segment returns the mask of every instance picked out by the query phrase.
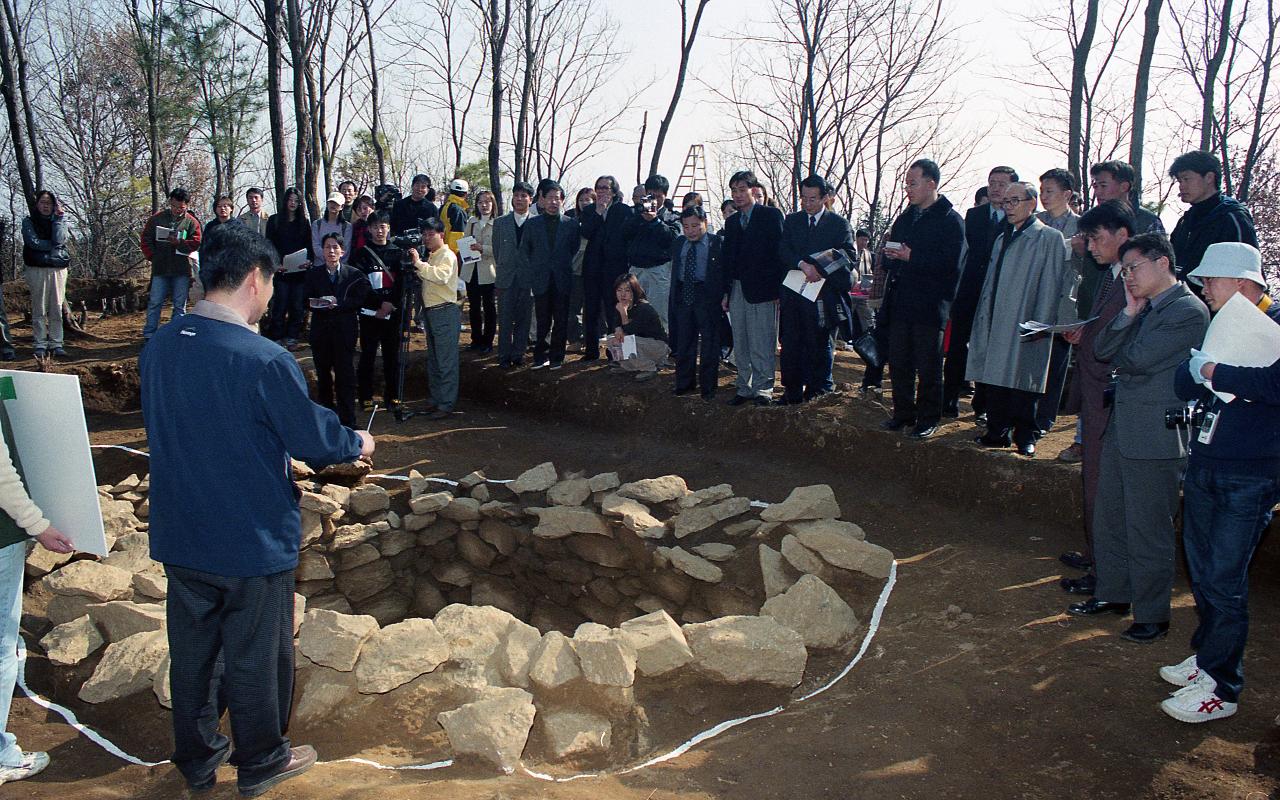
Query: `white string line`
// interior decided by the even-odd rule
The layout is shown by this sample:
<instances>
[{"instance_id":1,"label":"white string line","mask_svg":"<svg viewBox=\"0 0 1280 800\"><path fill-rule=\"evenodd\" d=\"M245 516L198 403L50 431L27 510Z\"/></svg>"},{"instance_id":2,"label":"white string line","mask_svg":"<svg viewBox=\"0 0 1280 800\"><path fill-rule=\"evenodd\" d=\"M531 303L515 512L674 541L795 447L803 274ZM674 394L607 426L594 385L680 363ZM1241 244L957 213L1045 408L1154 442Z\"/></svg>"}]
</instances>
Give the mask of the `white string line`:
<instances>
[{"instance_id":1,"label":"white string line","mask_svg":"<svg viewBox=\"0 0 1280 800\"><path fill-rule=\"evenodd\" d=\"M722 722L697 734L676 747L636 765L613 772L584 773L559 777L534 771L521 764L521 771L530 777L551 782L568 782L581 779L629 774L682 756L694 747L740 725L779 714L790 705L805 702L826 692L846 677L864 656L880 626L883 614L897 579L897 564L895 560L872 613L867 632L858 651L844 668L825 684L794 700L791 704L777 706L768 710ZM26 651L19 639L19 685L33 701L60 714L78 731L113 754L131 763L147 766L154 766L168 762L146 762L124 752L108 740L78 722L73 712L40 697L27 688L24 677ZM389 771L436 770L454 765L452 759L422 764L404 765L388 765L364 758L350 757L318 764L353 763ZM91 445L98 448L114 448L145 456L147 453L118 445ZM387 474L375 474L368 477L407 481L409 477ZM442 478L427 478L426 480L456 486L458 482ZM752 506L767 507L771 505L762 501L752 501ZM486 479L490 483L507 483L511 481Z\"/></svg>"}]
</instances>

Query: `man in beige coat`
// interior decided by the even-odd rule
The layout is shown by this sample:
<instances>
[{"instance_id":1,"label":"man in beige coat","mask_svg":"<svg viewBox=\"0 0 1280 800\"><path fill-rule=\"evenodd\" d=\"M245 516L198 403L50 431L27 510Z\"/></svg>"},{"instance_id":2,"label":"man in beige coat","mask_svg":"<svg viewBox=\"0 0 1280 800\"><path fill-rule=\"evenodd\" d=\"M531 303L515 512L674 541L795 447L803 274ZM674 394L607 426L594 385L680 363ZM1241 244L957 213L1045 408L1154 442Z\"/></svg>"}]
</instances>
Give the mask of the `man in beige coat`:
<instances>
[{"instance_id":1,"label":"man in beige coat","mask_svg":"<svg viewBox=\"0 0 1280 800\"><path fill-rule=\"evenodd\" d=\"M986 385L988 430L974 441L986 447L1008 447L1012 441L1021 455L1032 457L1039 434L1035 422L1037 401L1044 396L1052 349L1052 336L1021 337L1018 323L1031 320L1052 324L1075 321L1075 290L1079 277L1069 263L1070 252L1060 232L1035 219L1038 191L1031 183L1012 183L1002 201L1009 224L995 242L975 316L966 368L966 379Z\"/></svg>"}]
</instances>

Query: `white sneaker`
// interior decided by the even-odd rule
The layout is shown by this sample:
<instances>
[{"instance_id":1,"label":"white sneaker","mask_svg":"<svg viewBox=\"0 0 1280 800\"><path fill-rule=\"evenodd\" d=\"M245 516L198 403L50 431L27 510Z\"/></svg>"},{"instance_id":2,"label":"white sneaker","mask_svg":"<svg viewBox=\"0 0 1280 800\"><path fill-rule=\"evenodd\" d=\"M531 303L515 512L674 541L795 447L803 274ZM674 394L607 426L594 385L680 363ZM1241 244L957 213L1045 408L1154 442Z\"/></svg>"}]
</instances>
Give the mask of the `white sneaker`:
<instances>
[{"instance_id":1,"label":"white sneaker","mask_svg":"<svg viewBox=\"0 0 1280 800\"><path fill-rule=\"evenodd\" d=\"M1164 666L1159 669L1159 674L1162 679L1175 686L1184 687L1199 681L1201 676L1195 653L1178 664L1169 666Z\"/></svg>"},{"instance_id":2,"label":"white sneaker","mask_svg":"<svg viewBox=\"0 0 1280 800\"><path fill-rule=\"evenodd\" d=\"M531 369L536 370L550 367L551 363L548 359L540 362L536 363L531 366Z\"/></svg>"},{"instance_id":3,"label":"white sneaker","mask_svg":"<svg viewBox=\"0 0 1280 800\"><path fill-rule=\"evenodd\" d=\"M1215 693L1216 683L1206 675L1196 682L1176 691L1160 704L1161 710L1174 719L1189 723L1200 723L1232 716L1238 711L1238 704L1220 699Z\"/></svg>"},{"instance_id":4,"label":"white sneaker","mask_svg":"<svg viewBox=\"0 0 1280 800\"><path fill-rule=\"evenodd\" d=\"M0 784L20 780L31 777L41 772L49 765L50 761L48 754L44 752L23 752L21 764L14 766L0 766Z\"/></svg>"}]
</instances>

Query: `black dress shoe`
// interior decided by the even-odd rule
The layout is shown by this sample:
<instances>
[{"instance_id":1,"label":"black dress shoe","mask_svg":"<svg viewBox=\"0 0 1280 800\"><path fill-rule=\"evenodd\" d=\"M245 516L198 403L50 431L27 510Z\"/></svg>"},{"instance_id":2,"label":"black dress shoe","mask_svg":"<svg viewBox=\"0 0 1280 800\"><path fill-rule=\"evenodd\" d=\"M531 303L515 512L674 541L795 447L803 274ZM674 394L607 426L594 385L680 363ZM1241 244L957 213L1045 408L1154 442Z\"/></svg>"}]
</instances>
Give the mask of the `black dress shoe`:
<instances>
[{"instance_id":1,"label":"black dress shoe","mask_svg":"<svg viewBox=\"0 0 1280 800\"><path fill-rule=\"evenodd\" d=\"M697 386L689 386L682 388L677 388L673 389L673 394L677 396L686 395L691 394L697 391Z\"/></svg>"},{"instance_id":2,"label":"black dress shoe","mask_svg":"<svg viewBox=\"0 0 1280 800\"><path fill-rule=\"evenodd\" d=\"M1128 613L1131 606L1127 603L1119 603L1102 601L1094 597L1086 601L1070 605L1067 610L1071 614L1081 616L1092 616L1107 613L1112 613L1123 616Z\"/></svg>"},{"instance_id":3,"label":"black dress shoe","mask_svg":"<svg viewBox=\"0 0 1280 800\"><path fill-rule=\"evenodd\" d=\"M915 424L915 420L906 420L890 419L881 423L881 427L885 430L892 431L898 431L904 428Z\"/></svg>"},{"instance_id":4,"label":"black dress shoe","mask_svg":"<svg viewBox=\"0 0 1280 800\"><path fill-rule=\"evenodd\" d=\"M599 359L599 354L598 350L592 350L584 353L580 359L582 361L595 361Z\"/></svg>"},{"instance_id":5,"label":"black dress shoe","mask_svg":"<svg viewBox=\"0 0 1280 800\"><path fill-rule=\"evenodd\" d=\"M793 398L784 396L772 401L772 404L777 406L798 405L802 404L806 401L801 398Z\"/></svg>"},{"instance_id":6,"label":"black dress shoe","mask_svg":"<svg viewBox=\"0 0 1280 800\"><path fill-rule=\"evenodd\" d=\"M750 402L753 398L736 394L726 402L727 405L732 406L740 406Z\"/></svg>"},{"instance_id":7,"label":"black dress shoe","mask_svg":"<svg viewBox=\"0 0 1280 800\"><path fill-rule=\"evenodd\" d=\"M1096 576L1090 573L1078 578L1065 578L1061 579L1060 584L1061 588L1068 593L1083 595L1093 595L1096 589Z\"/></svg>"},{"instance_id":8,"label":"black dress shoe","mask_svg":"<svg viewBox=\"0 0 1280 800\"><path fill-rule=\"evenodd\" d=\"M705 401L710 402L714 401L715 397L715 392L713 391L711 392L704 392L700 394L701 398Z\"/></svg>"},{"instance_id":9,"label":"black dress shoe","mask_svg":"<svg viewBox=\"0 0 1280 800\"><path fill-rule=\"evenodd\" d=\"M1091 570L1093 562L1078 551L1070 551L1059 555L1059 561L1065 565L1074 569L1085 571Z\"/></svg>"},{"instance_id":10,"label":"black dress shoe","mask_svg":"<svg viewBox=\"0 0 1280 800\"><path fill-rule=\"evenodd\" d=\"M1011 445L1011 441L1007 438L993 437L984 434L978 436L973 439L975 443L983 447L990 448L1007 448Z\"/></svg>"},{"instance_id":11,"label":"black dress shoe","mask_svg":"<svg viewBox=\"0 0 1280 800\"><path fill-rule=\"evenodd\" d=\"M936 423L921 423L913 428L908 435L912 438L920 440L926 439L931 437L938 431L938 427Z\"/></svg>"},{"instance_id":12,"label":"black dress shoe","mask_svg":"<svg viewBox=\"0 0 1280 800\"><path fill-rule=\"evenodd\" d=\"M1035 444L1029 442L1017 446L1017 451L1019 455L1030 458L1034 457L1036 450Z\"/></svg>"},{"instance_id":13,"label":"black dress shoe","mask_svg":"<svg viewBox=\"0 0 1280 800\"><path fill-rule=\"evenodd\" d=\"M949 418L958 418L960 413L957 405L953 405L943 408L942 415Z\"/></svg>"},{"instance_id":14,"label":"black dress shoe","mask_svg":"<svg viewBox=\"0 0 1280 800\"><path fill-rule=\"evenodd\" d=\"M1168 636L1169 622L1153 623L1135 623L1119 635L1124 639L1138 643L1149 643Z\"/></svg>"},{"instance_id":15,"label":"black dress shoe","mask_svg":"<svg viewBox=\"0 0 1280 800\"><path fill-rule=\"evenodd\" d=\"M979 413L975 415L975 425L982 428L986 428L988 423L988 418L986 413Z\"/></svg>"},{"instance_id":16,"label":"black dress shoe","mask_svg":"<svg viewBox=\"0 0 1280 800\"><path fill-rule=\"evenodd\" d=\"M754 406L761 407L770 406L773 402L770 397L757 396L751 399Z\"/></svg>"}]
</instances>

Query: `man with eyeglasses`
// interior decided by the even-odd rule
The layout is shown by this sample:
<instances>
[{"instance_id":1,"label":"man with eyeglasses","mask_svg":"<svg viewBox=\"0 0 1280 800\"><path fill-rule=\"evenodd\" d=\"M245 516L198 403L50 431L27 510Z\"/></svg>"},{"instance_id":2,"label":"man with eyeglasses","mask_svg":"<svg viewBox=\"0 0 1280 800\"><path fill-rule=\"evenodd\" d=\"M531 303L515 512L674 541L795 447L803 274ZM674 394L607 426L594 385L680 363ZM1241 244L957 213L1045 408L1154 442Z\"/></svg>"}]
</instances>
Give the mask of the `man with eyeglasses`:
<instances>
[{"instance_id":1,"label":"man with eyeglasses","mask_svg":"<svg viewBox=\"0 0 1280 800\"><path fill-rule=\"evenodd\" d=\"M996 241L977 307L969 344L966 378L986 386L988 428L975 442L985 447L1007 448L1012 441L1020 455L1033 458L1039 433L1036 423L1036 408L1046 389L1054 336L1023 339L1019 334L1018 324L1029 319L1054 324L1075 319L1075 288L1079 280L1068 260L1069 250L1061 233L1035 218L1038 192L1030 183L1012 183L1005 191L1001 202L1009 225Z\"/></svg>"},{"instance_id":2,"label":"man with eyeglasses","mask_svg":"<svg viewBox=\"0 0 1280 800\"><path fill-rule=\"evenodd\" d=\"M1164 411L1180 404L1175 389L1175 374L1184 364L1187 352L1203 341L1209 318L1207 307L1177 277L1174 250L1165 235L1148 233L1130 239L1118 250L1126 304L1114 320L1097 334L1096 355L1112 365L1113 398L1110 417L1103 437L1098 492L1093 521L1096 590L1089 600L1069 606L1071 615L1127 614L1132 607L1134 621L1120 637L1140 644L1154 641L1168 635L1175 552L1174 515L1178 507L1180 478L1187 462L1188 429L1165 424Z\"/></svg>"},{"instance_id":3,"label":"man with eyeglasses","mask_svg":"<svg viewBox=\"0 0 1280 800\"><path fill-rule=\"evenodd\" d=\"M583 362L599 359L599 342L601 334L607 330L609 314L615 303L613 285L617 278L628 270L627 244L622 231L634 210L624 202L617 179L610 175L603 175L596 179L594 187L596 202L582 210L579 216L580 234L587 242L582 269L584 300L583 320L584 334Z\"/></svg>"}]
</instances>

